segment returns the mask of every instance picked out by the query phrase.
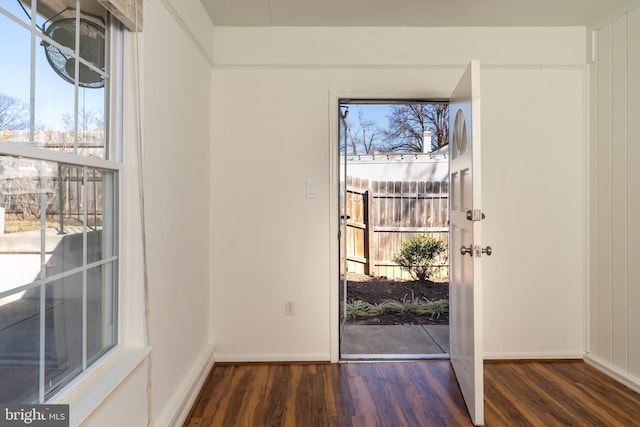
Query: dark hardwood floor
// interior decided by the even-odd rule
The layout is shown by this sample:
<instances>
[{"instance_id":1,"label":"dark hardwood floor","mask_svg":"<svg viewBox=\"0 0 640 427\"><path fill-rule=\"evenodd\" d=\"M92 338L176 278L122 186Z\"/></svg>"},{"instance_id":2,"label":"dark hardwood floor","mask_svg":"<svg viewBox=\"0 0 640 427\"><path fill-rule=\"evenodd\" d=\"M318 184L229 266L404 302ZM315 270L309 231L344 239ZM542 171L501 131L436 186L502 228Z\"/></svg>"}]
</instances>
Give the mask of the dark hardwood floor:
<instances>
[{"instance_id":1,"label":"dark hardwood floor","mask_svg":"<svg viewBox=\"0 0 640 427\"><path fill-rule=\"evenodd\" d=\"M601 426L605 427L622 426L626 427L640 426L640 395L581 361L566 361L562 362L493 362L485 363L484 373L485 383L485 421L488 426Z\"/></svg>"},{"instance_id":2,"label":"dark hardwood floor","mask_svg":"<svg viewBox=\"0 0 640 427\"><path fill-rule=\"evenodd\" d=\"M404 361L394 362L330 364L216 364L184 426L305 426L472 426L454 375L448 361ZM485 362L485 426L640 426L640 395L621 385L582 362L572 361L548 362Z\"/></svg>"}]
</instances>

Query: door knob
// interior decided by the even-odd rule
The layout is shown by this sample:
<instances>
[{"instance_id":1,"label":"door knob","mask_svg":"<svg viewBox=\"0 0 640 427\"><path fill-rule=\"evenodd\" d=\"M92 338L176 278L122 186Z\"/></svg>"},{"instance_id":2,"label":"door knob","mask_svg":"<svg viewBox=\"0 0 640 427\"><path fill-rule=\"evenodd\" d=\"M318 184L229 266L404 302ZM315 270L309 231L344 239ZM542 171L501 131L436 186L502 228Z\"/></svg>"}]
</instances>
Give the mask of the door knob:
<instances>
[{"instance_id":1,"label":"door knob","mask_svg":"<svg viewBox=\"0 0 640 427\"><path fill-rule=\"evenodd\" d=\"M470 254L468 255L472 256L472 247L471 245L468 247L462 246L460 249L461 256L462 255Z\"/></svg>"},{"instance_id":2,"label":"door knob","mask_svg":"<svg viewBox=\"0 0 640 427\"><path fill-rule=\"evenodd\" d=\"M492 248L490 246L486 246L488 247L482 249L482 253L484 253L488 256L490 256L492 253Z\"/></svg>"}]
</instances>

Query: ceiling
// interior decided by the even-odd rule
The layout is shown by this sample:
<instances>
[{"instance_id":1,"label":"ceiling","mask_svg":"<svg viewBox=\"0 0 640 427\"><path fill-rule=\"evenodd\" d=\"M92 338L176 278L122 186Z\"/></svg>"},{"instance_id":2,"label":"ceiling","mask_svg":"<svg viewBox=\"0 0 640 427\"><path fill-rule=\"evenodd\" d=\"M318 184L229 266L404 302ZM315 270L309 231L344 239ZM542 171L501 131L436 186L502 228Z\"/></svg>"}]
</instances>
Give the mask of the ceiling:
<instances>
[{"instance_id":1,"label":"ceiling","mask_svg":"<svg viewBox=\"0 0 640 427\"><path fill-rule=\"evenodd\" d=\"M201 0L213 23L218 26L404 26L582 26L590 23L608 11L626 2L628 0Z\"/></svg>"}]
</instances>

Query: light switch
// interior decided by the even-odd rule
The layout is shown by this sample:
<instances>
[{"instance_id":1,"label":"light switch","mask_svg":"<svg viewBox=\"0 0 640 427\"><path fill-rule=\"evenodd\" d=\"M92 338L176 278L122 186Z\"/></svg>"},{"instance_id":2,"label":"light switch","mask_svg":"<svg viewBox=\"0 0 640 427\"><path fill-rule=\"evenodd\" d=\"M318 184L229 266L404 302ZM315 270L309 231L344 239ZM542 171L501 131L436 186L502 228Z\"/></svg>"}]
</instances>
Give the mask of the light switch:
<instances>
[{"instance_id":1,"label":"light switch","mask_svg":"<svg viewBox=\"0 0 640 427\"><path fill-rule=\"evenodd\" d=\"M307 181L306 184L306 192L305 194L307 199L316 199L317 197L317 183L314 181Z\"/></svg>"}]
</instances>

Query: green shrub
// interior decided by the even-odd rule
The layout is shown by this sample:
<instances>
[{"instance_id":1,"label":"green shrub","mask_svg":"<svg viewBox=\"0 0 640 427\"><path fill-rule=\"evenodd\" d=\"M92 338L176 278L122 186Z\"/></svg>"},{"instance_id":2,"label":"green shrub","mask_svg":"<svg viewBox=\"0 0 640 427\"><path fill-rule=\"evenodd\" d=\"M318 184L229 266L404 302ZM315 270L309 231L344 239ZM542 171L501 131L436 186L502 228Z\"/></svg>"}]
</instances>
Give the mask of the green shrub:
<instances>
[{"instance_id":1,"label":"green shrub","mask_svg":"<svg viewBox=\"0 0 640 427\"><path fill-rule=\"evenodd\" d=\"M400 252L393 257L393 261L399 265L404 270L408 271L412 278L423 281L429 278L436 258L444 249L444 241L425 235L416 235L403 243Z\"/></svg>"},{"instance_id":2,"label":"green shrub","mask_svg":"<svg viewBox=\"0 0 640 427\"><path fill-rule=\"evenodd\" d=\"M403 301L390 300L386 300L379 304L381 311L381 313L403 314L408 311L406 304L403 303Z\"/></svg>"},{"instance_id":3,"label":"green shrub","mask_svg":"<svg viewBox=\"0 0 640 427\"><path fill-rule=\"evenodd\" d=\"M379 304L373 304L360 300L355 300L346 304L347 318L354 319L360 317L369 317L389 313L400 315L407 313L411 313L420 316L424 316L429 315L431 320L438 319L443 315L449 313L449 300L441 300L435 301L423 300L413 297L409 300L406 295L402 300L393 300L389 299L385 300Z\"/></svg>"},{"instance_id":4,"label":"green shrub","mask_svg":"<svg viewBox=\"0 0 640 427\"><path fill-rule=\"evenodd\" d=\"M431 314L431 319L435 318L439 319L443 314L449 314L449 300L437 300L439 301L428 302L428 308L424 314Z\"/></svg>"},{"instance_id":5,"label":"green shrub","mask_svg":"<svg viewBox=\"0 0 640 427\"><path fill-rule=\"evenodd\" d=\"M348 318L365 317L375 316L382 313L378 306L361 300L355 300L346 304L346 313Z\"/></svg>"}]
</instances>

